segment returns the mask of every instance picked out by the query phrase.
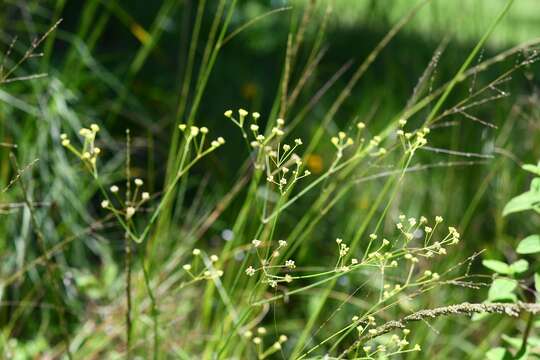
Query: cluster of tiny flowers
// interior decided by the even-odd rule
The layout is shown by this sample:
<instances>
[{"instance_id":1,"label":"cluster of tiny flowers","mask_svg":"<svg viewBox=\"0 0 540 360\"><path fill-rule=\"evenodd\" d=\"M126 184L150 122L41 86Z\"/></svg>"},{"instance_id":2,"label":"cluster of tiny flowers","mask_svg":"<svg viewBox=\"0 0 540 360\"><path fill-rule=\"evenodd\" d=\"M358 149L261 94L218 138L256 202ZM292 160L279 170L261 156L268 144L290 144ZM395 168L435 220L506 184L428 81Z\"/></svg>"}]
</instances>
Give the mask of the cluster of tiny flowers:
<instances>
[{"instance_id":1,"label":"cluster of tiny flowers","mask_svg":"<svg viewBox=\"0 0 540 360\"><path fill-rule=\"evenodd\" d=\"M192 250L193 259L191 263L187 263L182 266L183 270L184 270L190 275L193 280L208 280L224 276L224 271L214 268L214 264L219 261L219 257L214 254L209 256L206 261L209 263L200 269L197 269L201 263L198 259L205 256L200 249L196 248Z\"/></svg>"},{"instance_id":2,"label":"cluster of tiny flowers","mask_svg":"<svg viewBox=\"0 0 540 360\"><path fill-rule=\"evenodd\" d=\"M433 235L439 224L443 223L443 218L440 216L436 216L433 225L428 224L428 219L422 216L418 221L414 218L406 219L404 215L400 215L400 220L396 225L397 229L401 232L407 242L412 241L415 237L423 238L423 247L421 248L411 250L415 255L428 258L437 255L446 255L447 253L445 246L458 244L460 240L460 235L456 228L452 227L448 227L448 233L441 241L433 241ZM406 259L414 261L417 261L416 257L410 254L406 254Z\"/></svg>"},{"instance_id":3,"label":"cluster of tiny flowers","mask_svg":"<svg viewBox=\"0 0 540 360\"><path fill-rule=\"evenodd\" d=\"M185 138L188 143L193 143L195 147L198 156L204 155L214 150L224 144L226 143L223 137L219 137L212 141L205 151L205 143L207 140L207 134L209 133L209 129L206 127L189 126L185 124L181 124L177 126L183 134Z\"/></svg>"},{"instance_id":4,"label":"cluster of tiny flowers","mask_svg":"<svg viewBox=\"0 0 540 360\"><path fill-rule=\"evenodd\" d=\"M337 151L336 156L337 160L343 157L345 149L351 147L357 143L356 151L364 150L364 149L368 151L370 156L375 157L382 156L386 154L387 152L385 148L380 146L382 139L380 136L374 136L367 142L367 146L365 148L366 139L360 136L366 127L365 123L361 122L356 123L357 132L356 141L345 132L341 131L335 136L330 139L331 143L336 147Z\"/></svg>"},{"instance_id":5,"label":"cluster of tiny flowers","mask_svg":"<svg viewBox=\"0 0 540 360\"><path fill-rule=\"evenodd\" d=\"M448 246L457 244L460 239L460 233L453 227L449 227L446 235L440 237L434 234L443 221L442 217L436 216L432 223L424 216L417 218L400 215L396 226L400 233L392 242L384 237L381 241L376 234L368 234L368 251L361 260L353 258L349 264L345 264L343 258L351 251L339 237L336 241L338 245L339 257L335 270L343 272L362 267L367 268L378 269L380 273L379 301L383 302L412 287L417 287L440 280L440 274L429 271L419 272L420 259L446 255ZM405 278L399 280L401 276L395 273L401 262L409 270L404 272L400 269L400 274L406 274Z\"/></svg>"},{"instance_id":6,"label":"cluster of tiny flowers","mask_svg":"<svg viewBox=\"0 0 540 360\"><path fill-rule=\"evenodd\" d=\"M371 138L367 144L367 150L370 151L370 156L374 157L383 156L387 154L387 150L383 147L381 145L382 140L381 136L376 135ZM357 122L357 128L360 134L365 127L365 125L363 122L359 122L358 124ZM361 150L362 146L366 140L362 136L359 140L360 144L360 148Z\"/></svg>"},{"instance_id":7,"label":"cluster of tiny flowers","mask_svg":"<svg viewBox=\"0 0 540 360\"><path fill-rule=\"evenodd\" d=\"M339 159L343 156L343 151L354 144L354 140L350 137L344 132L340 131L337 136L335 136L330 139L332 144L336 147L337 151L336 157Z\"/></svg>"},{"instance_id":8,"label":"cluster of tiny flowers","mask_svg":"<svg viewBox=\"0 0 540 360\"><path fill-rule=\"evenodd\" d=\"M267 333L266 327L259 327L256 329L243 331L242 335L246 340L250 340L257 348L258 356L259 359L263 359L280 350L283 344L288 340L287 336L283 334L279 336L277 340L272 343L268 348L264 349L264 338Z\"/></svg>"},{"instance_id":9,"label":"cluster of tiny flowers","mask_svg":"<svg viewBox=\"0 0 540 360\"><path fill-rule=\"evenodd\" d=\"M256 112L251 114L252 121L249 127L250 136L245 130L244 126L249 113L242 108L238 112L238 120L234 115L232 110L225 111L224 115L240 128L244 137L249 141L250 146L258 150L257 155L256 168L260 170L266 170L266 181L277 186L282 195L296 182L302 178L311 174L308 170L302 170L303 162L296 152L297 148L303 144L300 138L295 139L293 143L282 143L282 138L285 134L284 127L286 121L280 118L276 120L276 125L271 129L270 133L267 137L260 131L260 127L257 122L260 117L260 113Z\"/></svg>"},{"instance_id":10,"label":"cluster of tiny flowers","mask_svg":"<svg viewBox=\"0 0 540 360\"><path fill-rule=\"evenodd\" d=\"M101 149L95 145L96 136L100 129L97 124L91 124L89 129L85 128L80 129L79 135L83 137L83 144L82 148L76 148L71 142L67 134L63 133L60 137L62 145L73 153L86 164L88 165L91 170L95 169L97 158L101 152Z\"/></svg>"},{"instance_id":11,"label":"cluster of tiny flowers","mask_svg":"<svg viewBox=\"0 0 540 360\"><path fill-rule=\"evenodd\" d=\"M425 127L414 132L407 132L403 129L407 122L405 119L400 119L398 123L400 128L396 132L407 152L411 153L427 144L426 136L430 133L430 128Z\"/></svg>"},{"instance_id":12,"label":"cluster of tiny flowers","mask_svg":"<svg viewBox=\"0 0 540 360\"><path fill-rule=\"evenodd\" d=\"M133 182L135 186L135 189L130 198L123 201L122 200L119 195L119 186L113 185L108 189L112 195L111 199L116 199L121 206L118 208L114 206L113 201L106 199L101 202L101 208L111 211L116 214L120 214L124 216L126 220L130 220L145 202L147 202L150 198L150 194L147 192L142 190L144 183L143 179L136 178Z\"/></svg>"},{"instance_id":13,"label":"cluster of tiny flowers","mask_svg":"<svg viewBox=\"0 0 540 360\"><path fill-rule=\"evenodd\" d=\"M296 264L294 260L290 259L286 260L283 265L274 265L276 260L280 257L280 250L288 245L285 240L279 240L276 248L271 253L269 258L261 260L260 253L258 257L261 263L261 268L257 269L250 265L245 270L245 274L249 277L253 277L261 269L264 277L263 281L269 284L270 287L275 288L281 282L290 283L293 281L293 277L289 274L282 275L270 273L270 269L273 268L290 271L296 269ZM254 250L258 252L258 248L261 246L262 242L255 238L251 243Z\"/></svg>"},{"instance_id":14,"label":"cluster of tiny flowers","mask_svg":"<svg viewBox=\"0 0 540 360\"><path fill-rule=\"evenodd\" d=\"M421 347L418 343L411 347L407 337L410 333L410 329L402 329L402 336L395 334L390 337L384 344L372 345L366 345L361 348L366 354L370 358L374 358L375 355L380 356L387 357L410 352L417 352L421 351ZM377 334L377 330L373 329L370 329L370 335L374 336Z\"/></svg>"},{"instance_id":15,"label":"cluster of tiny flowers","mask_svg":"<svg viewBox=\"0 0 540 360\"><path fill-rule=\"evenodd\" d=\"M335 267L335 271L342 272L346 272L350 270L351 270L351 266L354 266L358 264L358 259L354 258L351 261L351 262L350 266L344 263L345 259L344 258L346 257L350 250L349 246L346 245L341 238L337 238L335 241L338 247L338 259Z\"/></svg>"},{"instance_id":16,"label":"cluster of tiny flowers","mask_svg":"<svg viewBox=\"0 0 540 360\"><path fill-rule=\"evenodd\" d=\"M297 147L291 148L289 144L284 144L281 153L269 147L265 150L266 154L267 172L266 179L268 183L276 185L280 192L282 194L286 193L297 181L311 174L309 170L302 170L303 163L300 157L296 154L291 152Z\"/></svg>"}]
</instances>

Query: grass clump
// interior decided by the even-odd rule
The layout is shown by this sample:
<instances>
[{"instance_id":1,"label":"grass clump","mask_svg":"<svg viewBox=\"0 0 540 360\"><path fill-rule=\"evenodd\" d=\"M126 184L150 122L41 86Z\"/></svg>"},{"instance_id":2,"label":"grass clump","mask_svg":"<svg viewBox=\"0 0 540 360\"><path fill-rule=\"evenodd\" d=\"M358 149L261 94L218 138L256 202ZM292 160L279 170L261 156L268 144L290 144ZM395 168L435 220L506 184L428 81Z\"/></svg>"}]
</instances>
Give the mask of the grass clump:
<instances>
[{"instance_id":1,"label":"grass clump","mask_svg":"<svg viewBox=\"0 0 540 360\"><path fill-rule=\"evenodd\" d=\"M469 225L489 182L474 190L473 200L459 198L467 184L458 182L462 169L487 167L494 174L509 175L497 157L515 158L503 149L518 112L534 118L534 110L513 111L501 125L501 139L491 140L497 124L484 120L481 112L513 98L507 88L511 77L531 70L538 58L533 41L484 59L484 45L511 6L510 0L455 69L442 81L438 76L449 41L439 43L400 109L384 112L371 97L369 111L354 109L355 91L370 69L428 1L419 2L395 24L354 68L352 60L344 63L326 80L320 81L332 8L312 0L301 7L277 7L238 24L235 15L244 8L236 0L212 2L198 1L193 9L170 0L161 3L148 31L117 4L100 13L92 4L82 7L85 21L75 35L63 30L55 20L18 60L11 60L18 47L13 40L5 52L9 70L0 69L0 91L13 93L2 111L31 121L26 128L10 123L2 132L2 150L10 154L11 170L1 171L3 230L16 240L1 242L4 260L0 288L3 304L0 342L4 358L113 358L294 359L329 358L346 359L483 357L489 344L467 334L498 337L498 330L481 329L482 322L452 323L458 315L497 314L506 316L500 323L511 329L526 316L527 335L538 308L533 297L509 302L497 295L480 304L478 293L497 284L476 265L483 249L473 240L484 233ZM284 44L281 75L274 78L274 97L232 106L210 96L215 75L228 75L220 66L220 57L252 28L283 15L292 20ZM168 16L180 10L185 12L191 26L186 25L180 81L173 95L158 90L151 101L167 103L163 121L149 121L147 106L134 95L139 74L146 75L149 55L160 51ZM126 22L140 45L122 78L104 68L91 53L111 13ZM73 74L55 73L54 35L70 44L65 60L71 66L84 54L85 64L73 67ZM103 108L93 108L82 93L105 95L106 91L86 85L104 81L116 93L112 100L101 99ZM479 126L485 139L467 143L467 126ZM104 26L88 27L92 19L102 19ZM58 2L55 14L65 11L63 2ZM512 292L525 277L515 277ZM440 328L443 343L432 336ZM34 122L36 114L43 115L44 122ZM34 104L26 94L38 94Z\"/></svg>"}]
</instances>

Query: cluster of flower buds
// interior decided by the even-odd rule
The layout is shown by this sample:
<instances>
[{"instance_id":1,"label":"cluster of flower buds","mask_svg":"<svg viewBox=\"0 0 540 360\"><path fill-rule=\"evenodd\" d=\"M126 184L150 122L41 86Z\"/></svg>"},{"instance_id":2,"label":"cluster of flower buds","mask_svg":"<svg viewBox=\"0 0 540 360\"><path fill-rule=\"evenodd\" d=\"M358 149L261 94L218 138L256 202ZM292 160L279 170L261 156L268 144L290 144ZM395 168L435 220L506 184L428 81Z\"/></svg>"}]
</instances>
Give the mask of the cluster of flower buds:
<instances>
[{"instance_id":1,"label":"cluster of flower buds","mask_svg":"<svg viewBox=\"0 0 540 360\"><path fill-rule=\"evenodd\" d=\"M412 352L416 352L421 351L421 347L418 343L411 347L409 342L407 338L411 331L407 328L402 330L402 337L396 334L392 335L389 339L385 344L371 345L366 345L361 348L366 354L368 359L372 359L381 357L385 358L388 356L392 356L405 353ZM378 331L374 329L370 329L369 332L370 336L376 336L378 333Z\"/></svg>"},{"instance_id":2,"label":"cluster of flower buds","mask_svg":"<svg viewBox=\"0 0 540 360\"><path fill-rule=\"evenodd\" d=\"M207 257L200 249L196 248L192 250L193 259L191 263L187 263L182 266L183 270L189 274L193 280L210 280L224 276L224 271L215 268L215 264L219 261L219 257L214 254ZM206 263L206 266L202 267L202 271L199 265L202 263ZM206 259L203 261L199 261L200 258Z\"/></svg>"},{"instance_id":3,"label":"cluster of flower buds","mask_svg":"<svg viewBox=\"0 0 540 360\"><path fill-rule=\"evenodd\" d=\"M258 357L260 359L264 359L276 352L281 350L283 344L288 340L287 336L283 334L279 336L277 341L276 341L270 346L266 349L264 349L264 342L263 340L267 333L266 327L259 327L255 330L245 330L242 334L245 339L250 340L257 347Z\"/></svg>"},{"instance_id":4,"label":"cluster of flower buds","mask_svg":"<svg viewBox=\"0 0 540 360\"><path fill-rule=\"evenodd\" d=\"M335 136L331 138L331 143L335 146L337 150L337 155L336 153L337 158L341 158L343 155L343 151L350 146L354 145L354 140L350 137L345 133L345 132L342 131L338 132L338 136Z\"/></svg>"},{"instance_id":5,"label":"cluster of flower buds","mask_svg":"<svg viewBox=\"0 0 540 360\"><path fill-rule=\"evenodd\" d=\"M207 139L207 134L209 133L209 129L206 127L189 126L185 124L179 124L178 127L182 132L188 143L192 142L194 145L198 156L202 156L226 143L223 137L219 137L216 139L211 141L209 147L205 150L204 146Z\"/></svg>"},{"instance_id":6,"label":"cluster of flower buds","mask_svg":"<svg viewBox=\"0 0 540 360\"><path fill-rule=\"evenodd\" d=\"M290 271L295 269L296 267L295 261L291 259L285 261L284 265L270 266L273 263L279 259L281 249L285 248L289 244L284 240L278 240L278 245L272 252L269 258L261 260L260 253L258 257L261 263L262 268L256 269L250 265L245 270L245 274L250 277L254 276L259 270L263 270L262 273L264 277L263 281L269 284L270 287L275 288L281 282L291 283L293 281L293 277L288 273L284 275L277 274L273 275L269 271L273 268ZM257 239L252 240L252 245L256 252L263 242Z\"/></svg>"},{"instance_id":7,"label":"cluster of flower buds","mask_svg":"<svg viewBox=\"0 0 540 360\"><path fill-rule=\"evenodd\" d=\"M414 132L407 132L403 129L407 122L405 119L400 119L398 123L400 128L396 132L407 152L413 153L416 150L426 145L427 141L426 136L430 133L430 129L428 127L424 127Z\"/></svg>"},{"instance_id":8,"label":"cluster of flower buds","mask_svg":"<svg viewBox=\"0 0 540 360\"><path fill-rule=\"evenodd\" d=\"M63 133L60 137L62 145L73 153L86 164L88 165L90 170L94 170L96 163L98 155L101 153L101 149L95 145L96 134L101 130L97 124L91 124L90 128L83 128L79 130L79 135L83 137L83 144L82 148L76 148L71 142L67 134Z\"/></svg>"},{"instance_id":9,"label":"cluster of flower buds","mask_svg":"<svg viewBox=\"0 0 540 360\"><path fill-rule=\"evenodd\" d=\"M227 110L223 115L228 118L239 128L251 147L258 150L255 166L258 170L266 170L266 180L270 183L276 185L282 195L288 191L295 182L304 177L310 175L309 170L302 170L303 163L301 159L296 153L297 148L303 144L301 139L297 138L291 143L282 143L282 138L285 134L284 128L285 124L285 120L278 118L275 125L271 130L269 134L264 135L258 122L261 115L257 112L251 113L251 122L248 127L250 135L245 130L246 121L249 116L249 112L243 109L238 109L238 118L235 118L233 110Z\"/></svg>"},{"instance_id":10,"label":"cluster of flower buds","mask_svg":"<svg viewBox=\"0 0 540 360\"><path fill-rule=\"evenodd\" d=\"M143 179L136 178L133 182L135 188L129 199L122 200L119 195L119 188L117 185L113 185L108 189L113 196L101 202L101 207L119 215L123 215L126 220L131 220L137 211L140 210L141 206L150 199L150 194L147 192L142 190L144 183ZM116 208L111 198L117 199L116 200L120 206Z\"/></svg>"}]
</instances>

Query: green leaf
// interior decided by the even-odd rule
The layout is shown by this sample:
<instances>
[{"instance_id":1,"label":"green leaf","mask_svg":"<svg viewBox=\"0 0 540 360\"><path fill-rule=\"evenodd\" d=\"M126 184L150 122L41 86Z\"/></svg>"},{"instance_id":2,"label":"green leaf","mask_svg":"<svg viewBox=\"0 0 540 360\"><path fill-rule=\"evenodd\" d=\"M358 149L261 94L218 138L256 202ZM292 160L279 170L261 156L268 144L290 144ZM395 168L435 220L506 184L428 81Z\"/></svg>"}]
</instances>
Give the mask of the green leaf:
<instances>
[{"instance_id":1,"label":"green leaf","mask_svg":"<svg viewBox=\"0 0 540 360\"><path fill-rule=\"evenodd\" d=\"M503 340L511 347L517 350L518 350L521 348L522 342L523 341L521 337L512 337L505 334L503 334L502 337Z\"/></svg>"},{"instance_id":2,"label":"green leaf","mask_svg":"<svg viewBox=\"0 0 540 360\"><path fill-rule=\"evenodd\" d=\"M512 271L509 265L501 261L495 260L482 260L482 265L489 269L498 273L508 275L512 273Z\"/></svg>"},{"instance_id":3,"label":"green leaf","mask_svg":"<svg viewBox=\"0 0 540 360\"><path fill-rule=\"evenodd\" d=\"M536 191L528 191L511 199L506 205L503 210L503 216L513 213L528 210L533 209L540 204L540 192Z\"/></svg>"},{"instance_id":4,"label":"green leaf","mask_svg":"<svg viewBox=\"0 0 540 360\"><path fill-rule=\"evenodd\" d=\"M521 259L511 264L510 266L512 273L516 274L520 274L523 273L527 271L529 267L529 263L525 260L523 259Z\"/></svg>"},{"instance_id":5,"label":"green leaf","mask_svg":"<svg viewBox=\"0 0 540 360\"><path fill-rule=\"evenodd\" d=\"M531 235L521 240L516 250L518 254L531 254L540 252L540 235Z\"/></svg>"},{"instance_id":6,"label":"green leaf","mask_svg":"<svg viewBox=\"0 0 540 360\"><path fill-rule=\"evenodd\" d=\"M530 191L534 193L535 191L536 193L540 192L540 178L535 178L531 181L530 190Z\"/></svg>"},{"instance_id":7,"label":"green leaf","mask_svg":"<svg viewBox=\"0 0 540 360\"><path fill-rule=\"evenodd\" d=\"M535 284L535 288L538 293L540 290L540 274L536 273L535 272L534 278Z\"/></svg>"},{"instance_id":8,"label":"green leaf","mask_svg":"<svg viewBox=\"0 0 540 360\"><path fill-rule=\"evenodd\" d=\"M526 164L522 166L523 171L524 170L540 176L540 166L535 165L531 164Z\"/></svg>"},{"instance_id":9,"label":"green leaf","mask_svg":"<svg viewBox=\"0 0 540 360\"><path fill-rule=\"evenodd\" d=\"M518 284L516 280L504 278L496 278L493 282L488 292L488 300L491 301L509 300L513 301L517 301L517 298L513 291L517 286Z\"/></svg>"},{"instance_id":10,"label":"green leaf","mask_svg":"<svg viewBox=\"0 0 540 360\"><path fill-rule=\"evenodd\" d=\"M506 349L501 347L497 347L490 350L484 355L486 355L486 359L491 360L508 360L513 359L511 355Z\"/></svg>"}]
</instances>

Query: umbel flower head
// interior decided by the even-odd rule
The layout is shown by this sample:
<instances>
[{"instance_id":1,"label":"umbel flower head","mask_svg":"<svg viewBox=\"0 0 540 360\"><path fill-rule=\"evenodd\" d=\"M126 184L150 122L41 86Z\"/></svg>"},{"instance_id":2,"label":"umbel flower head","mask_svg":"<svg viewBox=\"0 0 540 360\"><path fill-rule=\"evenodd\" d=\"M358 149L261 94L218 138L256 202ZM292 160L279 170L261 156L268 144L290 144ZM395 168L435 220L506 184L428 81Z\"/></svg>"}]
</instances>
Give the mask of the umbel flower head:
<instances>
[{"instance_id":1,"label":"umbel flower head","mask_svg":"<svg viewBox=\"0 0 540 360\"><path fill-rule=\"evenodd\" d=\"M189 126L183 123L178 125L178 127L183 134L188 144L193 144L196 150L197 157L201 157L209 153L224 144L225 144L225 140L223 137L219 137L214 140L210 141L210 146L205 149L206 137L210 130L206 127Z\"/></svg>"},{"instance_id":2,"label":"umbel flower head","mask_svg":"<svg viewBox=\"0 0 540 360\"><path fill-rule=\"evenodd\" d=\"M61 145L66 148L78 157L86 166L91 172L96 172L96 166L97 158L101 153L101 149L95 145L96 136L100 129L97 124L91 124L89 128L82 128L79 130L79 134L83 139L83 144L81 148L78 148L73 145L67 134L63 133L60 135Z\"/></svg>"}]
</instances>

